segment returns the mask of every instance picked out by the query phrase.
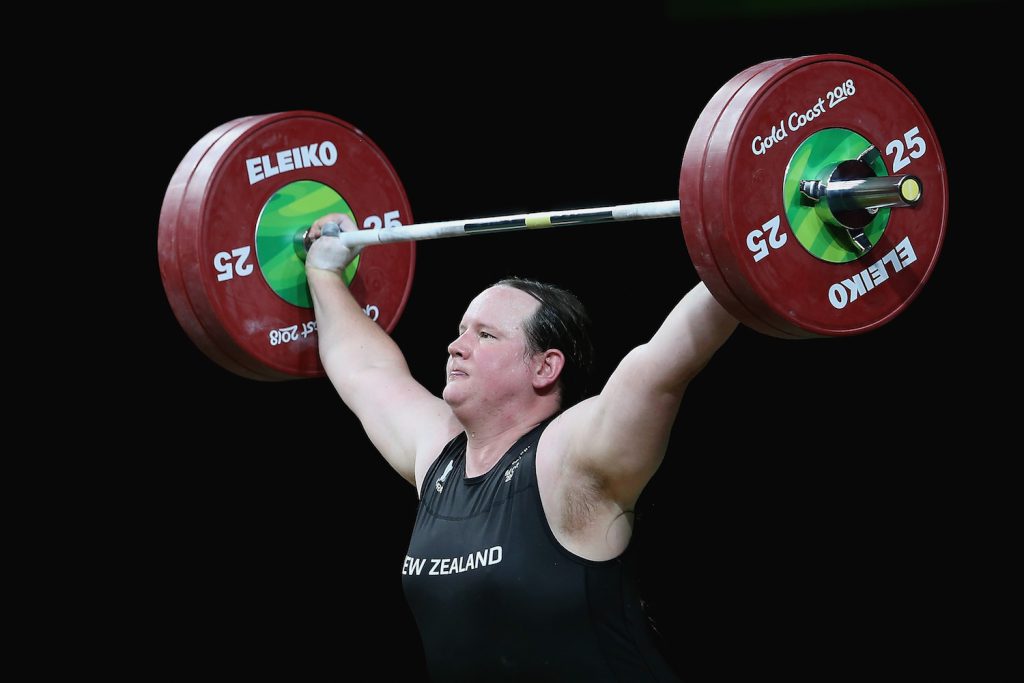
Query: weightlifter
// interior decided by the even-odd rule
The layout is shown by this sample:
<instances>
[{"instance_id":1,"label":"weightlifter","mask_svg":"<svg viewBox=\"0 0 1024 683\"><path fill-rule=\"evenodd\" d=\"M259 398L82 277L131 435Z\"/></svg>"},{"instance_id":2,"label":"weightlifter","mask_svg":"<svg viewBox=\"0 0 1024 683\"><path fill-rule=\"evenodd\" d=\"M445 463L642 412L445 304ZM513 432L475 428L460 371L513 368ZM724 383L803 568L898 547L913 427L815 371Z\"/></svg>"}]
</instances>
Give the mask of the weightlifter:
<instances>
[{"instance_id":1,"label":"weightlifter","mask_svg":"<svg viewBox=\"0 0 1024 683\"><path fill-rule=\"evenodd\" d=\"M314 240L305 264L317 322L321 360L332 382L383 457L419 492L420 504L402 574L405 593L420 630L430 674L438 681L649 681L676 680L655 646L628 570L634 505L665 456L668 438L686 387L738 325L701 283L681 299L652 338L626 355L597 396L586 397L593 352L588 317L577 297L559 287L521 279L504 279L472 299L448 348L445 389L439 399L414 380L400 349L348 293L341 273L357 253L331 234L323 235L325 225L336 222L345 232L358 229L346 214L330 214L315 221L308 235Z\"/></svg>"}]
</instances>

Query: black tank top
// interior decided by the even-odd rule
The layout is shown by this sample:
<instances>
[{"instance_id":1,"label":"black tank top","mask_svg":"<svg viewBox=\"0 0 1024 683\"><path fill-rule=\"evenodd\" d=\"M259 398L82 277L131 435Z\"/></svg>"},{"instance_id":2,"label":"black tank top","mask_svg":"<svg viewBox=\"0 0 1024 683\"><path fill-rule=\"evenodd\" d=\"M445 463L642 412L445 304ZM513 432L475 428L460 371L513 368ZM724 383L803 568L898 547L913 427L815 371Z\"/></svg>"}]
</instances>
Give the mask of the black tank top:
<instances>
[{"instance_id":1,"label":"black tank top","mask_svg":"<svg viewBox=\"0 0 1024 683\"><path fill-rule=\"evenodd\" d=\"M630 549L615 559L599 562L586 560L561 547L548 526L538 491L535 464L536 445L549 421L545 421L520 438L487 474L470 478L465 477L466 438L464 432L449 442L426 475L409 550L402 569L404 591L419 628L431 677L437 681L678 681L654 647L636 590L625 571Z\"/></svg>"}]
</instances>

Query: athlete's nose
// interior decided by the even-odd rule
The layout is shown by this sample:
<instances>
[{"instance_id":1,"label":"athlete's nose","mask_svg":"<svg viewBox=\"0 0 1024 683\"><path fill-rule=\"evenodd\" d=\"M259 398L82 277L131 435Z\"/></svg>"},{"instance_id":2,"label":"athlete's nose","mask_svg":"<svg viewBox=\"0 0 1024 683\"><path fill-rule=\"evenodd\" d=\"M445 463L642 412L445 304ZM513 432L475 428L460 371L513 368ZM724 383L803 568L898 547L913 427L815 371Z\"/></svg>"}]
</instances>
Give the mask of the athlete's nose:
<instances>
[{"instance_id":1,"label":"athlete's nose","mask_svg":"<svg viewBox=\"0 0 1024 683\"><path fill-rule=\"evenodd\" d=\"M449 344L448 349L449 355L453 357L465 358L468 353L468 345L465 341L466 334L464 333L458 336L454 341Z\"/></svg>"}]
</instances>

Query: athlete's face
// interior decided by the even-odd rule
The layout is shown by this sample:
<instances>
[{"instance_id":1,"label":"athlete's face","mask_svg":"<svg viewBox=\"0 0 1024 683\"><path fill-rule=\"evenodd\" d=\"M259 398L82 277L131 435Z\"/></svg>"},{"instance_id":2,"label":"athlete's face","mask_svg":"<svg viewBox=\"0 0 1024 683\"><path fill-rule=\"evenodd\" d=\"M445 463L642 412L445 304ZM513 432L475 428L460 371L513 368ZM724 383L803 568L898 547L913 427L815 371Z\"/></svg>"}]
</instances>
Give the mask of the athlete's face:
<instances>
[{"instance_id":1,"label":"athlete's face","mask_svg":"<svg viewBox=\"0 0 1024 683\"><path fill-rule=\"evenodd\" d=\"M532 389L531 360L527 357L524 324L541 304L526 292L511 287L497 286L485 290L471 302L459 325L459 336L448 346L447 378L442 398L454 407L461 407L471 397L487 411L500 412L515 396Z\"/></svg>"}]
</instances>

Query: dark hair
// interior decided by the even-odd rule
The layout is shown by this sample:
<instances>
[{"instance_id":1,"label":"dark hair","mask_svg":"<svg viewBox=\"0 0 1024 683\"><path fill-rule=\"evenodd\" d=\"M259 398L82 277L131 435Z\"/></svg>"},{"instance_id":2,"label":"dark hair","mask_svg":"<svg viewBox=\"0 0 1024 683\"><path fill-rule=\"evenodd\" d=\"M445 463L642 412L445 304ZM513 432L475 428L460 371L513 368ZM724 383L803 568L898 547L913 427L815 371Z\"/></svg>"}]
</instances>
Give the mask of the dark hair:
<instances>
[{"instance_id":1,"label":"dark hair","mask_svg":"<svg viewBox=\"0 0 1024 683\"><path fill-rule=\"evenodd\" d=\"M527 341L527 353L532 354L551 349L559 349L566 358L559 380L560 396L560 409L564 410L587 397L589 393L589 383L594 364L594 350L591 340L591 321L579 299L570 292L553 285L523 278L514 277L501 280L493 285L512 287L528 293L540 302L540 306L526 323L524 331Z\"/></svg>"}]
</instances>

